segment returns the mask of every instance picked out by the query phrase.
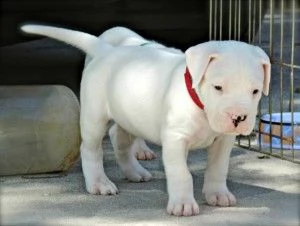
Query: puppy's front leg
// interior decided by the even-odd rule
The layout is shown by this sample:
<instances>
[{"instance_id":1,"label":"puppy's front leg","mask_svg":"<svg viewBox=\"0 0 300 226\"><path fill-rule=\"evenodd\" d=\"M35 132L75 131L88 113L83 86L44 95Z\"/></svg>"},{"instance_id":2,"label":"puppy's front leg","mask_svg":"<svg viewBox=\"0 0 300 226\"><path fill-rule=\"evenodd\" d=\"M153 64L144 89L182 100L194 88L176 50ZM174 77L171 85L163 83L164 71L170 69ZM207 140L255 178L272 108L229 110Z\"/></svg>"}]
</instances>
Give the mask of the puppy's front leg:
<instances>
[{"instance_id":1,"label":"puppy's front leg","mask_svg":"<svg viewBox=\"0 0 300 226\"><path fill-rule=\"evenodd\" d=\"M223 135L225 136L218 137L214 142L208 149L208 159L207 166L205 174L203 190L202 191L205 195L206 200L209 205L217 206L232 206L236 204L236 199L232 193L228 189L226 183L230 154L233 144L235 140L235 136L229 136Z\"/></svg>"},{"instance_id":2,"label":"puppy's front leg","mask_svg":"<svg viewBox=\"0 0 300 226\"><path fill-rule=\"evenodd\" d=\"M163 140L163 159L167 181L167 186L169 197L167 212L170 214L178 216L188 216L195 215L199 214L199 207L194 198L193 189L193 184L192 177L188 169L187 162L187 146L184 140L177 137L176 134L170 134L165 136Z\"/></svg>"}]
</instances>

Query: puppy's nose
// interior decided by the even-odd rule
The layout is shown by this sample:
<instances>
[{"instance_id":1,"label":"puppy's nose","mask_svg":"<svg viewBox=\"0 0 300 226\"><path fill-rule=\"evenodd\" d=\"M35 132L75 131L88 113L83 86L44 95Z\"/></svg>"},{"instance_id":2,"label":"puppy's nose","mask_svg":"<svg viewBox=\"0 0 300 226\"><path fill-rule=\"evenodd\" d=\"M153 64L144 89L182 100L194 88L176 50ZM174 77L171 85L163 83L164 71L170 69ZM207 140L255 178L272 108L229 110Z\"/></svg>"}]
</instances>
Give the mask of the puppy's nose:
<instances>
[{"instance_id":1,"label":"puppy's nose","mask_svg":"<svg viewBox=\"0 0 300 226\"><path fill-rule=\"evenodd\" d=\"M234 117L232 117L232 121L235 127L237 127L238 126L240 122L245 121L247 119L247 115L238 115Z\"/></svg>"}]
</instances>

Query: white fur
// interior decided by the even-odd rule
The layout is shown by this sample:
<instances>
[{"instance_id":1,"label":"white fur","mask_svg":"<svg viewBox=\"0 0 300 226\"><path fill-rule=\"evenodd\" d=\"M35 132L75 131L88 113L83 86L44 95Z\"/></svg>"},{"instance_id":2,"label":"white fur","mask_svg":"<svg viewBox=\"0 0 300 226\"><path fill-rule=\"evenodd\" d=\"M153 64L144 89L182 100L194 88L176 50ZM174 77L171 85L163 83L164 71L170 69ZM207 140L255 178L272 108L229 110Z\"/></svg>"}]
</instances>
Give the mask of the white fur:
<instances>
[{"instance_id":1,"label":"white fur","mask_svg":"<svg viewBox=\"0 0 300 226\"><path fill-rule=\"evenodd\" d=\"M81 84L81 126L82 142L81 146L82 164L88 192L95 194L117 194L117 187L106 177L103 167L103 153L101 142L106 132L107 121L111 119L116 123L110 130L110 135L117 157L118 162L126 176L133 181L145 181L151 179L151 174L140 165L132 153L143 145L135 140L143 138L157 144L161 144L163 148L163 159L167 180L169 199L167 209L168 213L175 215L194 215L199 213L199 207L194 198L192 177L187 166L187 156L190 149L208 147L208 160L203 189L207 202L212 205L229 206L237 204L233 194L227 189L226 182L230 152L237 134L249 134L253 129L258 102L263 91L267 95L270 78L270 65L269 58L260 48L237 41L209 42L189 48L184 54L177 50L167 48L159 44L152 48L137 46L143 44L146 40L129 30L121 28L105 33L97 39L83 33L81 39L80 33L68 30L64 30L40 26L29 25L22 28L28 32L46 35L74 45L87 52L90 58L86 63ZM186 66L190 70L194 87L205 107L204 110L199 109L188 94L184 80L184 74ZM233 121L242 116L248 116L235 127ZM216 86L221 86L223 90L216 90ZM259 90L257 94L252 94L255 89Z\"/></svg>"}]
</instances>

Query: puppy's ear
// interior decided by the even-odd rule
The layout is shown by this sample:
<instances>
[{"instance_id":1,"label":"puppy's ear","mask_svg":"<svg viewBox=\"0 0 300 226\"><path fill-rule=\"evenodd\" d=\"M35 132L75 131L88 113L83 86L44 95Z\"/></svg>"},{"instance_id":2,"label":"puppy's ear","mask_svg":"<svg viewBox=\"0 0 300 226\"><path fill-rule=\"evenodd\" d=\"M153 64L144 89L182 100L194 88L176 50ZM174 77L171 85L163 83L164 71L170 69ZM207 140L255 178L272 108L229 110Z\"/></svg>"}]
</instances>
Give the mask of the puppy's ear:
<instances>
[{"instance_id":1,"label":"puppy's ear","mask_svg":"<svg viewBox=\"0 0 300 226\"><path fill-rule=\"evenodd\" d=\"M185 53L187 66L191 74L192 80L192 87L195 88L198 86L206 72L209 65L212 60L218 56L218 50L217 52L218 46L218 42L214 41L210 41L205 43L194 46L188 49L187 49Z\"/></svg>"},{"instance_id":2,"label":"puppy's ear","mask_svg":"<svg viewBox=\"0 0 300 226\"><path fill-rule=\"evenodd\" d=\"M255 49L262 64L264 72L263 90L264 95L266 95L266 97L269 93L269 87L271 75L271 65L270 60L268 56L261 48L256 46Z\"/></svg>"}]
</instances>

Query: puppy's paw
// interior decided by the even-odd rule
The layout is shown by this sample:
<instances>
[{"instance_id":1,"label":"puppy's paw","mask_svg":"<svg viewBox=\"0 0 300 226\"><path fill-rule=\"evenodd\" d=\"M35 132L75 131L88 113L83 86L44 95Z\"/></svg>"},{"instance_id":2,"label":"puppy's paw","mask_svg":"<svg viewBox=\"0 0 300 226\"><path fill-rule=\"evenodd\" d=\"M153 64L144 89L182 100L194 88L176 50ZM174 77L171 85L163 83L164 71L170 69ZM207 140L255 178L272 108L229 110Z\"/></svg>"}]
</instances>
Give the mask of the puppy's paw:
<instances>
[{"instance_id":1,"label":"puppy's paw","mask_svg":"<svg viewBox=\"0 0 300 226\"><path fill-rule=\"evenodd\" d=\"M84 175L86 187L87 191L92 194L105 195L114 195L118 193L118 190L114 183L109 180L104 171L103 166L102 160L100 156L100 153L90 153L86 151L82 151L81 153L82 165L82 170Z\"/></svg>"},{"instance_id":2,"label":"puppy's paw","mask_svg":"<svg viewBox=\"0 0 300 226\"><path fill-rule=\"evenodd\" d=\"M214 206L220 206L224 207L228 206L232 206L236 205L236 199L234 195L228 190L226 183L226 181L220 182L216 182L212 180L208 180L204 182L203 190L202 191L208 204Z\"/></svg>"},{"instance_id":3,"label":"puppy's paw","mask_svg":"<svg viewBox=\"0 0 300 226\"><path fill-rule=\"evenodd\" d=\"M135 156L138 160L151 160L156 158L158 156L151 150L140 149L136 151Z\"/></svg>"},{"instance_id":4,"label":"puppy's paw","mask_svg":"<svg viewBox=\"0 0 300 226\"><path fill-rule=\"evenodd\" d=\"M86 181L86 188L89 193L97 195L116 195L118 192L118 190L115 184L109 180L105 175L104 178L95 180L93 181Z\"/></svg>"},{"instance_id":5,"label":"puppy's paw","mask_svg":"<svg viewBox=\"0 0 300 226\"><path fill-rule=\"evenodd\" d=\"M148 181L152 179L152 175L135 160L136 162L126 165L124 163L122 168L124 173L128 180L129 180L133 182L144 182Z\"/></svg>"},{"instance_id":6,"label":"puppy's paw","mask_svg":"<svg viewBox=\"0 0 300 226\"><path fill-rule=\"evenodd\" d=\"M151 160L156 158L157 157L156 153L151 150L147 145L143 139L137 138L134 143L132 147L132 151L134 155L137 159L138 160Z\"/></svg>"},{"instance_id":7,"label":"puppy's paw","mask_svg":"<svg viewBox=\"0 0 300 226\"><path fill-rule=\"evenodd\" d=\"M168 214L178 216L190 216L197 215L200 213L199 206L193 197L190 199L184 200L184 199L180 201L178 200L169 200L168 204L167 209Z\"/></svg>"},{"instance_id":8,"label":"puppy's paw","mask_svg":"<svg viewBox=\"0 0 300 226\"><path fill-rule=\"evenodd\" d=\"M209 205L216 206L228 207L229 206L235 206L236 204L236 199L234 195L229 191L224 191L226 192L222 192L206 193L205 196L206 200Z\"/></svg>"}]
</instances>

